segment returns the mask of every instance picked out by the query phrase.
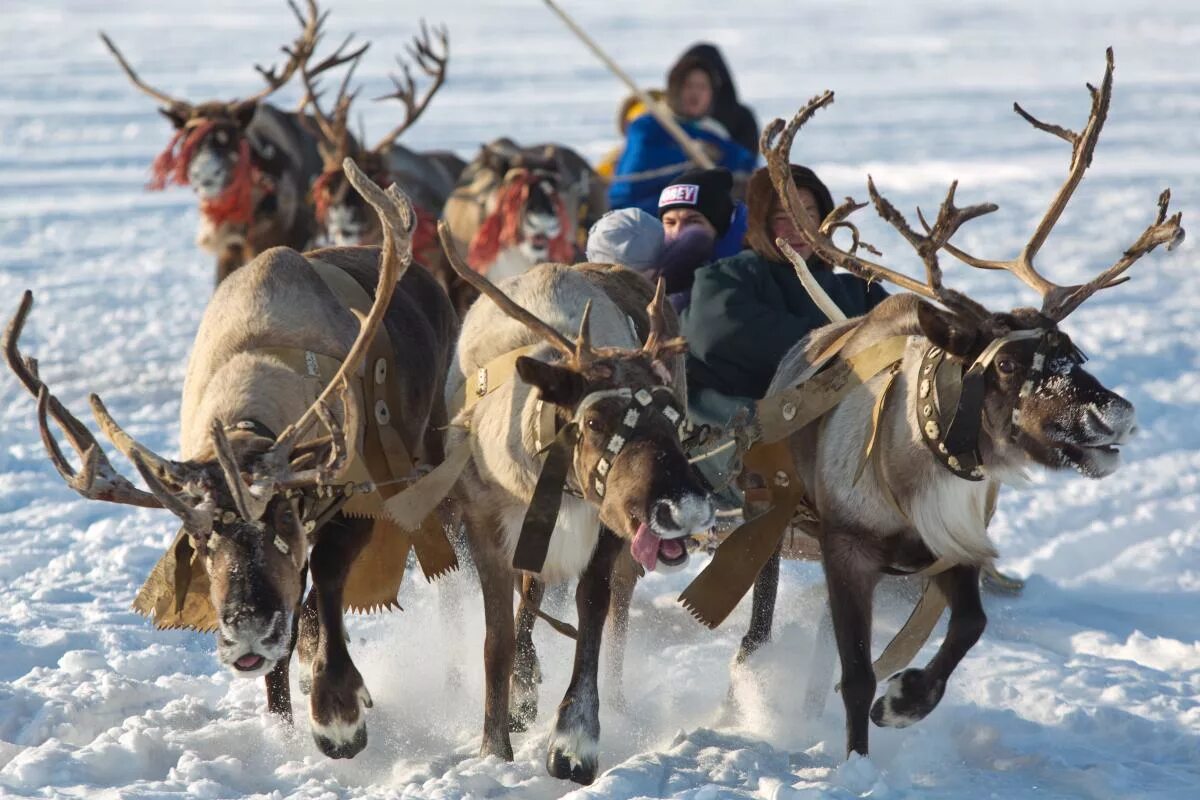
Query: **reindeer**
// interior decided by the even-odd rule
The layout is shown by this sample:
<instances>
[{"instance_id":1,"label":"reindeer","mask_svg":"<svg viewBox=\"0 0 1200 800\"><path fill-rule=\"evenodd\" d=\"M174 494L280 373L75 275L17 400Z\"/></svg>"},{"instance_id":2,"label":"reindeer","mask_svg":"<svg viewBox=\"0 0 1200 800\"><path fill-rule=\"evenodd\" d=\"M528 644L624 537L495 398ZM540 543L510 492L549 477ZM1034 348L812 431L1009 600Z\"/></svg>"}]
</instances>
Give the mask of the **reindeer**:
<instances>
[{"instance_id":1,"label":"reindeer","mask_svg":"<svg viewBox=\"0 0 1200 800\"><path fill-rule=\"evenodd\" d=\"M191 185L200 201L201 222L196 243L217 256L216 283L270 247L286 246L300 251L308 247L316 232L316 224L306 201L309 186L323 168L315 139L302 124L298 114L278 110L264 101L287 83L315 53L327 14L320 13L315 0L306 0L306 16L289 0L289 4L301 27L301 35L282 51L289 57L282 69L255 67L268 84L258 92L242 100L189 103L144 83L106 33L99 35L133 85L162 104L160 111L177 129L166 149L154 160L149 190L161 190L172 184ZM309 70L312 76L359 56L367 46L347 53L348 38L335 53Z\"/></svg>"},{"instance_id":2,"label":"reindeer","mask_svg":"<svg viewBox=\"0 0 1200 800\"><path fill-rule=\"evenodd\" d=\"M473 394L477 400L453 419L446 443L448 453L466 442L472 455L453 492L462 506L469 548L479 574L485 604L485 711L481 753L510 760L510 679L518 706L533 687L513 677L515 649L513 587L521 566L550 583L577 577L578 628L574 669L549 741L546 763L550 775L586 784L596 777L599 734L597 672L602 630L608 610L612 567L624 543L643 566L686 561L685 536L713 526L713 508L681 449L678 429L684 421L678 358L686 346L682 339L664 337L664 290L660 284L648 307L650 333L642 345L631 331L631 318L640 315L630 277L614 274L620 269L543 264L505 282L503 291L461 262L444 221L439 230L453 269L492 302L476 303L466 315L456 357L446 384L448 402ZM514 355L514 379L495 384L486 375L505 354ZM538 451L550 440L544 471ZM558 329L579 330L574 342Z\"/></svg>"},{"instance_id":3,"label":"reindeer","mask_svg":"<svg viewBox=\"0 0 1200 800\"><path fill-rule=\"evenodd\" d=\"M17 345L33 296L27 292L3 342L9 366L37 400L38 425L52 462L67 483L85 498L173 511L184 523L174 549L176 569L193 563L193 579L208 578L219 660L241 678L265 677L269 710L290 719L289 660L299 635L303 667L308 653L311 728L318 747L332 758L353 757L368 740L362 709L371 707L371 697L347 650L343 618L343 592L348 571L372 534L372 521L342 513L352 494L379 491L371 485L348 483L346 478L365 445L363 361L380 327L405 349L383 371L396 371L401 388L390 408L392 427L414 453L424 438L426 451L440 458L441 387L456 330L456 319L444 295L424 270L410 270L413 213L396 187L382 192L347 160L349 179L384 220L384 247L319 250L304 256L283 247L265 252L218 287L201 322L187 370L181 405L181 460L165 459L134 440L115 422L97 395L91 395L92 411L105 435L135 466L150 489L142 492L115 470L87 428L53 396L38 375L36 360L21 356ZM318 275L318 262L355 282L373 301L361 324ZM299 353L302 364L329 364L329 382L317 394L305 368L289 365L286 353ZM48 428L48 416L64 433L83 463L76 472ZM299 606L308 570L314 585L302 616ZM317 422L328 432L317 437Z\"/></svg>"},{"instance_id":4,"label":"reindeer","mask_svg":"<svg viewBox=\"0 0 1200 800\"><path fill-rule=\"evenodd\" d=\"M405 119L371 147L361 146L349 132L349 115L356 92L347 91L359 59L354 60L343 78L329 114L321 108L318 89L307 67L300 67L307 91L306 102L312 113L324 168L312 186L311 195L318 228L325 239L339 246L380 243L382 232L376 217L343 176L341 162L349 156L380 185L395 182L403 186L413 203L419 220L414 239L414 256L450 290L446 277L450 271L437 239L436 220L466 163L449 151L412 152L395 141L417 122L445 80L449 56L448 34L444 28L436 29L438 49L427 26L422 22L421 33L408 48L412 59L432 82L418 99L411 67L397 56L404 77L392 76L395 91L378 99L397 99L405 106Z\"/></svg>"},{"instance_id":5,"label":"reindeer","mask_svg":"<svg viewBox=\"0 0 1200 800\"><path fill-rule=\"evenodd\" d=\"M880 726L905 727L927 716L937 705L956 666L984 632L986 620L979 593L979 568L997 554L986 530L990 492L1001 482L1016 482L1027 468L1072 469L1089 478L1103 478L1119 468L1119 449L1136 431L1134 407L1083 369L1084 356L1059 327L1063 319L1096 292L1123 282L1126 269L1161 243L1171 247L1183 238L1180 213L1168 218L1169 189L1161 194L1156 219L1113 265L1082 286L1060 286L1037 271L1033 262L1090 164L1109 107L1113 65L1111 48L1100 88L1089 86L1093 107L1080 133L1039 121L1014 104L1015 110L1035 127L1061 137L1073 146L1069 174L1019 255L1009 260L976 259L948 242L962 224L997 209L990 203L957 208L953 183L934 222L918 234L868 178L869 196L878 213L915 248L926 269L924 283L859 256L859 234L846 217L863 206L849 198L822 221L811 218L798 200L788 166L793 136L817 111L833 102L832 91L814 98L787 123L776 119L760 140L775 185L791 218L823 259L865 278L886 280L911 292L891 297L862 318L832 324L813 332L786 355L757 413L778 414L779 400L821 366L834 342L843 341L837 359L850 359L897 336L902 352L892 368L875 374L827 413L780 441L790 451L789 462L817 513L820 546L842 674L848 752L868 753L868 719ZM932 578L951 610L946 638L927 666L894 673L878 700L870 650L873 591L882 573L923 571L936 563L945 568ZM1042 306L997 314L943 283L938 254L942 250L973 267L1008 271L1042 296ZM769 637L779 568L778 552L755 582L753 619L738 656L741 661ZM851 228L855 245L843 250L831 237L839 227Z\"/></svg>"},{"instance_id":6,"label":"reindeer","mask_svg":"<svg viewBox=\"0 0 1200 800\"><path fill-rule=\"evenodd\" d=\"M518 274L541 262L573 263L585 245L588 230L607 208L606 188L596 172L573 149L547 144L521 148L505 137L484 145L474 160L467 166L442 211L457 250L467 252L467 262L473 270L496 281ZM462 314L478 294L465 281L455 281L451 296Z\"/></svg>"}]
</instances>

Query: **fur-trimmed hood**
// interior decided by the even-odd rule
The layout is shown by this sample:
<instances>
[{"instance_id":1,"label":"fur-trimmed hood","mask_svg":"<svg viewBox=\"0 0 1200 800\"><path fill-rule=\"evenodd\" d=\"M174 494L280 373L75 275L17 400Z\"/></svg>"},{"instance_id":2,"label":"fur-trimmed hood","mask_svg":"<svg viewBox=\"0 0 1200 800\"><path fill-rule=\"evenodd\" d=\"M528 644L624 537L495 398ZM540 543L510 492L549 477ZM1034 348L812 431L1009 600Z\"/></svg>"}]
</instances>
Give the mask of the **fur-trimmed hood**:
<instances>
[{"instance_id":1,"label":"fur-trimmed hood","mask_svg":"<svg viewBox=\"0 0 1200 800\"><path fill-rule=\"evenodd\" d=\"M768 171L765 167L754 171L747 188L748 224L744 244L764 259L775 262L787 261L775 246L770 227L770 220L779 206L779 200L771 181ZM835 207L830 191L810 168L793 164L791 168L793 181L798 188L808 189L816 199L819 215L822 220ZM829 265L815 255L808 259L809 267L829 269Z\"/></svg>"}]
</instances>

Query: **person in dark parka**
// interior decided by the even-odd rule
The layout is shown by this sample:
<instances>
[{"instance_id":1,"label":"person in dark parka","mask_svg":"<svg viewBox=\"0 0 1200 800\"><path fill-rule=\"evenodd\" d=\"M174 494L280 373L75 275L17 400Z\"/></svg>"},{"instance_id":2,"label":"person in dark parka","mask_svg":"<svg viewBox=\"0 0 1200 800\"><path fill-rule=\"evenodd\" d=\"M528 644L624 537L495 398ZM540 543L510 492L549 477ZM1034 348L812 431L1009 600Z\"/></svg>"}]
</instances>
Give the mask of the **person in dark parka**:
<instances>
[{"instance_id":1,"label":"person in dark parka","mask_svg":"<svg viewBox=\"0 0 1200 800\"><path fill-rule=\"evenodd\" d=\"M783 355L801 338L829 321L808 295L790 263L773 244L776 237L785 238L805 260L816 279L845 314L851 317L866 313L888 295L878 284L871 284L853 275L833 272L830 266L816 256L782 209L765 167L752 175L747 194L749 213L745 251L713 263L696 271L690 307L682 319L682 332L689 344L687 363L689 390L693 404L706 417L721 422L736 405L763 397ZM809 168L794 165L790 168L802 202L816 219L822 219L835 207L830 192ZM741 399L732 404L720 401L720 397Z\"/></svg>"},{"instance_id":2,"label":"person in dark parka","mask_svg":"<svg viewBox=\"0 0 1200 800\"><path fill-rule=\"evenodd\" d=\"M695 58L707 63L716 80L716 88L710 115L725 127L733 141L752 153L757 153L759 145L759 126L753 111L739 101L737 91L728 67L717 47L708 43L701 43L689 48L680 59Z\"/></svg>"}]
</instances>

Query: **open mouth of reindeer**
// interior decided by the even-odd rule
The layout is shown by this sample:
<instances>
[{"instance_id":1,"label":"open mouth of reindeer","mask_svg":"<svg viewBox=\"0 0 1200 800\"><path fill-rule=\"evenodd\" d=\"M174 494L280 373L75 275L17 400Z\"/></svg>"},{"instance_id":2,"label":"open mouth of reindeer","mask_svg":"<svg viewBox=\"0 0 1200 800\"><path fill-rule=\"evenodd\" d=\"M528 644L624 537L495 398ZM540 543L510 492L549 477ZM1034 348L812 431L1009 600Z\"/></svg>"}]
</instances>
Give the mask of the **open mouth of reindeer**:
<instances>
[{"instance_id":1,"label":"open mouth of reindeer","mask_svg":"<svg viewBox=\"0 0 1200 800\"><path fill-rule=\"evenodd\" d=\"M248 653L235 660L232 665L234 669L243 672L253 672L259 670L265 663L267 659L265 657L255 653Z\"/></svg>"},{"instance_id":2,"label":"open mouth of reindeer","mask_svg":"<svg viewBox=\"0 0 1200 800\"><path fill-rule=\"evenodd\" d=\"M682 567L688 560L688 552L686 546L686 537L682 534L674 535L670 538L666 538L658 533L648 523L640 522L637 526L636 533L630 545L631 552L636 561L648 571L653 571L660 564L666 567Z\"/></svg>"}]
</instances>

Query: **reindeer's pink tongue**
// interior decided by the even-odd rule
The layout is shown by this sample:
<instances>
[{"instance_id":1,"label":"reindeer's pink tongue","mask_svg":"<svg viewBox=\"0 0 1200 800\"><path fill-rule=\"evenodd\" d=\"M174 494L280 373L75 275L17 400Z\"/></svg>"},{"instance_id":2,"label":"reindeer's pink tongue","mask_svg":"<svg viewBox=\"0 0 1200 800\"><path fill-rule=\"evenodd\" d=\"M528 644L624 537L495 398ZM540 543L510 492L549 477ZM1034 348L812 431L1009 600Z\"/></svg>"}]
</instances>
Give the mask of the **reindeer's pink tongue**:
<instances>
[{"instance_id":1,"label":"reindeer's pink tongue","mask_svg":"<svg viewBox=\"0 0 1200 800\"><path fill-rule=\"evenodd\" d=\"M642 565L647 571L653 571L656 565L660 541L660 537L653 533L647 524L641 523L631 544L631 552L636 561Z\"/></svg>"}]
</instances>

